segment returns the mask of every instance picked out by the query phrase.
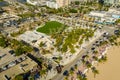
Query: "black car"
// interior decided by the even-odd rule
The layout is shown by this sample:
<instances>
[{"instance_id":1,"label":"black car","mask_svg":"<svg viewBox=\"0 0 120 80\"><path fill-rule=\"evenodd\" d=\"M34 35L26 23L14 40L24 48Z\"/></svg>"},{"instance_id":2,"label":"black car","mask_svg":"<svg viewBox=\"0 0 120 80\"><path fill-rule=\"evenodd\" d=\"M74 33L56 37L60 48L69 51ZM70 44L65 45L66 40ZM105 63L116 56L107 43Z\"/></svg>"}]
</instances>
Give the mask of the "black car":
<instances>
[{"instance_id":1,"label":"black car","mask_svg":"<svg viewBox=\"0 0 120 80\"><path fill-rule=\"evenodd\" d=\"M56 57L52 57L53 60L59 59Z\"/></svg>"},{"instance_id":2,"label":"black car","mask_svg":"<svg viewBox=\"0 0 120 80\"><path fill-rule=\"evenodd\" d=\"M92 47L91 50L95 50L95 47Z\"/></svg>"},{"instance_id":3,"label":"black car","mask_svg":"<svg viewBox=\"0 0 120 80\"><path fill-rule=\"evenodd\" d=\"M11 78L6 75L4 75L5 79L7 80L11 80Z\"/></svg>"},{"instance_id":4,"label":"black car","mask_svg":"<svg viewBox=\"0 0 120 80\"><path fill-rule=\"evenodd\" d=\"M120 35L120 30L116 30L115 29L114 34L119 35Z\"/></svg>"},{"instance_id":5,"label":"black car","mask_svg":"<svg viewBox=\"0 0 120 80\"><path fill-rule=\"evenodd\" d=\"M109 36L109 33L107 32L106 31L103 35L103 37L105 37Z\"/></svg>"},{"instance_id":6,"label":"black car","mask_svg":"<svg viewBox=\"0 0 120 80\"><path fill-rule=\"evenodd\" d=\"M14 50L10 50L9 52L11 55L15 53Z\"/></svg>"}]
</instances>

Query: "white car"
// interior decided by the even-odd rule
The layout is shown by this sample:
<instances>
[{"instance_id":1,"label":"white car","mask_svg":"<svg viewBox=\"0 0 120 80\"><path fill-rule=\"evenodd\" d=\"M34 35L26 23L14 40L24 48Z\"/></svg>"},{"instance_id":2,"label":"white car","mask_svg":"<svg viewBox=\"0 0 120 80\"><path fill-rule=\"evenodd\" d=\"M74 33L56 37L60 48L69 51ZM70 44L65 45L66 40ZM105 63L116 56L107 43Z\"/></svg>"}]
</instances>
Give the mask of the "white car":
<instances>
[{"instance_id":1,"label":"white car","mask_svg":"<svg viewBox=\"0 0 120 80\"><path fill-rule=\"evenodd\" d=\"M110 33L106 32L105 31L104 35L108 35Z\"/></svg>"},{"instance_id":2,"label":"white car","mask_svg":"<svg viewBox=\"0 0 120 80\"><path fill-rule=\"evenodd\" d=\"M13 61L11 63L10 62L8 66L11 67L17 64Z\"/></svg>"},{"instance_id":3,"label":"white car","mask_svg":"<svg viewBox=\"0 0 120 80\"><path fill-rule=\"evenodd\" d=\"M22 57L23 62L26 58L24 57Z\"/></svg>"},{"instance_id":4,"label":"white car","mask_svg":"<svg viewBox=\"0 0 120 80\"><path fill-rule=\"evenodd\" d=\"M4 67L3 66L2 70L6 70L8 68Z\"/></svg>"},{"instance_id":5,"label":"white car","mask_svg":"<svg viewBox=\"0 0 120 80\"><path fill-rule=\"evenodd\" d=\"M17 61L20 62L21 62L20 58L18 58Z\"/></svg>"}]
</instances>

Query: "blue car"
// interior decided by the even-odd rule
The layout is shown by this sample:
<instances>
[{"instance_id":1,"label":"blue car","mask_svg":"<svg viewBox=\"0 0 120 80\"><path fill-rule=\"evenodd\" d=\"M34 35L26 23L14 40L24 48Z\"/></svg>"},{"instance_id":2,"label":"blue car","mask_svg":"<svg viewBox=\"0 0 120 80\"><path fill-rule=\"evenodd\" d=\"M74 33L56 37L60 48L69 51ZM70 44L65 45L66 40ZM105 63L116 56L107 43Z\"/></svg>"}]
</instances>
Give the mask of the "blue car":
<instances>
[{"instance_id":1,"label":"blue car","mask_svg":"<svg viewBox=\"0 0 120 80\"><path fill-rule=\"evenodd\" d=\"M64 76L69 76L69 74L68 70L65 70L63 73Z\"/></svg>"}]
</instances>

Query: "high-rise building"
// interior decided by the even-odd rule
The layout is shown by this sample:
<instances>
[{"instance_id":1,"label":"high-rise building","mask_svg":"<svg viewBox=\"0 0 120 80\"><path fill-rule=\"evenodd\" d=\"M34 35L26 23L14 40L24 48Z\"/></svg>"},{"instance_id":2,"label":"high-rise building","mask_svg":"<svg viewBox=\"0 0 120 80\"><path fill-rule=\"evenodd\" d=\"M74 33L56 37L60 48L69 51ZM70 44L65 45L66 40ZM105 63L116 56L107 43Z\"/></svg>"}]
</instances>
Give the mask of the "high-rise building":
<instances>
[{"instance_id":1,"label":"high-rise building","mask_svg":"<svg viewBox=\"0 0 120 80\"><path fill-rule=\"evenodd\" d=\"M68 6L70 2L70 0L56 0L56 2L60 8L61 7Z\"/></svg>"}]
</instances>

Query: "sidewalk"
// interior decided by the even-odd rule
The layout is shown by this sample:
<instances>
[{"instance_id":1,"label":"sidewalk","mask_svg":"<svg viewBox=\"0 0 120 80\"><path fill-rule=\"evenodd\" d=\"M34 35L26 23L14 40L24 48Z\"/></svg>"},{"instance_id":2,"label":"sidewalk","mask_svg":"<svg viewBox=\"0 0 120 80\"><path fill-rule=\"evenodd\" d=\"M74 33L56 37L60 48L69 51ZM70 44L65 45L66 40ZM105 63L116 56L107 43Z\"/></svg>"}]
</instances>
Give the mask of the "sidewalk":
<instances>
[{"instance_id":1,"label":"sidewalk","mask_svg":"<svg viewBox=\"0 0 120 80\"><path fill-rule=\"evenodd\" d=\"M39 77L41 78L37 80L48 80L55 76L57 73L57 71L53 69L52 70L48 72L45 76Z\"/></svg>"}]
</instances>

